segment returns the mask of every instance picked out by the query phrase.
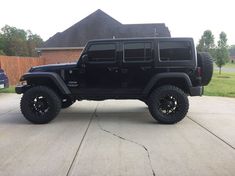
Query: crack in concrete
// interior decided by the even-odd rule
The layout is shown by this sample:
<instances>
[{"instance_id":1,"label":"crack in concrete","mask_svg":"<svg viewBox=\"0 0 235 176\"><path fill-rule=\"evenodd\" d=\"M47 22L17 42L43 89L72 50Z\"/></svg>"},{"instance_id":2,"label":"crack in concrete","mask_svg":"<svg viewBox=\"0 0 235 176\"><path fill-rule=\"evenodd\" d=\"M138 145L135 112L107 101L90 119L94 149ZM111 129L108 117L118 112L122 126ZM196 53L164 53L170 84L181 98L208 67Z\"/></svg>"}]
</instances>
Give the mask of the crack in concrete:
<instances>
[{"instance_id":1,"label":"crack in concrete","mask_svg":"<svg viewBox=\"0 0 235 176\"><path fill-rule=\"evenodd\" d=\"M18 110L15 109L12 109L8 110L8 111L1 114L0 115L0 116L4 116L8 114L9 113L16 111Z\"/></svg>"},{"instance_id":2,"label":"crack in concrete","mask_svg":"<svg viewBox=\"0 0 235 176\"><path fill-rule=\"evenodd\" d=\"M151 166L152 175L155 176L156 176L156 174L153 168L151 160L150 153L146 146L144 145L129 139L123 137L108 130L104 129L100 123L100 119L97 113L97 108L94 113L95 117L97 117L97 123L100 129L105 132L110 134L122 140L135 144L141 147L146 151L148 157L150 168Z\"/></svg>"}]
</instances>

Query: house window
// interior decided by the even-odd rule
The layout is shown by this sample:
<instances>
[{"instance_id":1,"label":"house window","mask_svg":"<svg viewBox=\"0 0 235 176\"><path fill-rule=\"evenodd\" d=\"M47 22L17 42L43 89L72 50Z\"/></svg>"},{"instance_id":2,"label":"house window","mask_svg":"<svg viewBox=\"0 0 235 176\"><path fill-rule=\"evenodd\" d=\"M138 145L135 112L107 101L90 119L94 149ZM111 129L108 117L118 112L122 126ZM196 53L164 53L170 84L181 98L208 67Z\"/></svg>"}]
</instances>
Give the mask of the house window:
<instances>
[{"instance_id":1,"label":"house window","mask_svg":"<svg viewBox=\"0 0 235 176\"><path fill-rule=\"evenodd\" d=\"M140 61L141 62L149 60L151 60L151 43L148 43L141 42L137 43L125 43L124 46L124 61L127 62L136 62Z\"/></svg>"},{"instance_id":2,"label":"house window","mask_svg":"<svg viewBox=\"0 0 235 176\"><path fill-rule=\"evenodd\" d=\"M180 61L191 60L192 58L192 54L190 42L184 41L161 41L160 43L159 41L160 60L163 61Z\"/></svg>"},{"instance_id":3,"label":"house window","mask_svg":"<svg viewBox=\"0 0 235 176\"><path fill-rule=\"evenodd\" d=\"M91 62L108 62L112 61L111 62L115 61L115 54L116 48L115 44L94 44L90 46L87 53L88 55L88 61Z\"/></svg>"}]
</instances>

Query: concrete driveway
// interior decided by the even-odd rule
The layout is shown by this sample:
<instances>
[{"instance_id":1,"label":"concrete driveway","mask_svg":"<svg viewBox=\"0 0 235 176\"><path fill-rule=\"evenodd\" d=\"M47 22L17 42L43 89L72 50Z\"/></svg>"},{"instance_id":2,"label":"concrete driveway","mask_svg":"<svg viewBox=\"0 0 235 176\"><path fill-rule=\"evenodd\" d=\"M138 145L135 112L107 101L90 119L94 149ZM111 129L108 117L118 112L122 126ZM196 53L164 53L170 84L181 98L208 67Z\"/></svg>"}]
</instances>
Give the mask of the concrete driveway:
<instances>
[{"instance_id":1,"label":"concrete driveway","mask_svg":"<svg viewBox=\"0 0 235 176\"><path fill-rule=\"evenodd\" d=\"M142 176L146 175L153 176L184 175L217 176L235 175L235 99L229 98L205 97L200 97L190 98L190 109L187 117L182 121L174 125L161 125L155 122L151 117L145 104L138 101L117 101L111 100L100 102L86 101L78 102L70 108L61 111L60 115L52 122L46 125L33 125L29 123L24 119L19 110L19 106L20 96L12 94L0 94L0 175L19 176L65 176L69 175L78 176L120 176L124 175L135 176Z\"/></svg>"}]
</instances>

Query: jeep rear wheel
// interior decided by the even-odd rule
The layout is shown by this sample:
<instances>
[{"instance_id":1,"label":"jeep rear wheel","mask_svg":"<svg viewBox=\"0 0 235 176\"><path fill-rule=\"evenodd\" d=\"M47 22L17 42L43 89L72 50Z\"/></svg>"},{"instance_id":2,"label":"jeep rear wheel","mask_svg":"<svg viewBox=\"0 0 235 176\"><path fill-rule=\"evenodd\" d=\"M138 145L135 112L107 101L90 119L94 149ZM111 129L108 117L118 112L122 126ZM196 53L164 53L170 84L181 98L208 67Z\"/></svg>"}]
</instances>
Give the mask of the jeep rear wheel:
<instances>
[{"instance_id":1,"label":"jeep rear wheel","mask_svg":"<svg viewBox=\"0 0 235 176\"><path fill-rule=\"evenodd\" d=\"M189 104L187 96L182 90L174 86L163 86L156 89L152 92L148 100L149 110L154 119L155 119L159 122L165 124L173 124L178 122L184 118L188 112Z\"/></svg>"},{"instance_id":2,"label":"jeep rear wheel","mask_svg":"<svg viewBox=\"0 0 235 176\"><path fill-rule=\"evenodd\" d=\"M44 86L38 86L32 88L25 92L21 100L21 105L20 105L22 113L26 119L33 123L38 124L44 124L49 122L55 118L59 112L61 108L61 102L59 98L55 92L49 88Z\"/></svg>"}]
</instances>

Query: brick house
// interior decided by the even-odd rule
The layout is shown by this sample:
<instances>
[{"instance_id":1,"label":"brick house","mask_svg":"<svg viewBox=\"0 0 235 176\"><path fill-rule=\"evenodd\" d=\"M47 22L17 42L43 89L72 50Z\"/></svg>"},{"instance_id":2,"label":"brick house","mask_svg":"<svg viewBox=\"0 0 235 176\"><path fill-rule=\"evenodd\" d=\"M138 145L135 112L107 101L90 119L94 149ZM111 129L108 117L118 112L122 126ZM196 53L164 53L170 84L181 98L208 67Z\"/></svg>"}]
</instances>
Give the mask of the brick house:
<instances>
[{"instance_id":1,"label":"brick house","mask_svg":"<svg viewBox=\"0 0 235 176\"><path fill-rule=\"evenodd\" d=\"M97 10L88 16L64 31L57 33L46 41L41 48L36 49L39 53L41 58L42 56L45 60L45 64L55 63L70 62L76 61L79 57L87 41L94 39L122 38L148 37L171 37L170 32L164 23L138 24L123 24L113 18L101 10Z\"/></svg>"}]
</instances>

